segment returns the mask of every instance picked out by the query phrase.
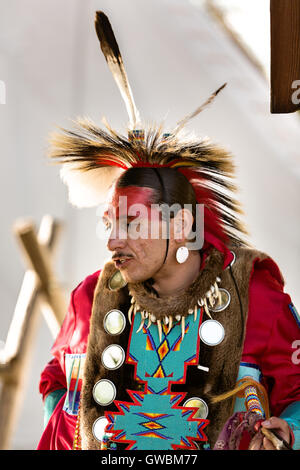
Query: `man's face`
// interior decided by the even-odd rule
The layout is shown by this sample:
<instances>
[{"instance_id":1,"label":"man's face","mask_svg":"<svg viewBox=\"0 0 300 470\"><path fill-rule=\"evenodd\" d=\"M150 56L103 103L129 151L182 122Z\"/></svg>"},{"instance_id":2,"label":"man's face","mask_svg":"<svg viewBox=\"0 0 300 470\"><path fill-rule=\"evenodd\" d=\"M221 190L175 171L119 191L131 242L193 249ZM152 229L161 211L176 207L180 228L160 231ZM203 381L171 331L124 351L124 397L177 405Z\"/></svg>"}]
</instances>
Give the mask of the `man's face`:
<instances>
[{"instance_id":1,"label":"man's face","mask_svg":"<svg viewBox=\"0 0 300 470\"><path fill-rule=\"evenodd\" d=\"M153 277L159 272L162 267L165 256L166 250L166 238L163 238L162 232L165 228L165 222L161 221L161 216L158 206L155 210L150 202L153 190L149 188L128 187L126 188L115 188L115 189L103 218L110 232L107 248L112 252L112 256L117 268L121 271L124 278L127 282L141 282ZM171 243L169 250L172 251Z\"/></svg>"}]
</instances>

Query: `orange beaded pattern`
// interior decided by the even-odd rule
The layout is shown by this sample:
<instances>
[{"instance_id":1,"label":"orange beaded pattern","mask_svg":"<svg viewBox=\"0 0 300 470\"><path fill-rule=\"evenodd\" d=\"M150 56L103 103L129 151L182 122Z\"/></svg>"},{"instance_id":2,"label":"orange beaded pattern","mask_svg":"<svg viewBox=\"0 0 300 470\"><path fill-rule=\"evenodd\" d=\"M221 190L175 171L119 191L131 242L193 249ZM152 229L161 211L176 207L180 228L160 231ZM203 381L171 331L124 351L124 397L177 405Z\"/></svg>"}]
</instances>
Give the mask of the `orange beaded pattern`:
<instances>
[{"instance_id":1,"label":"orange beaded pattern","mask_svg":"<svg viewBox=\"0 0 300 470\"><path fill-rule=\"evenodd\" d=\"M78 412L76 423L75 431L73 445L73 450L82 450L81 443L80 424L80 402Z\"/></svg>"}]
</instances>

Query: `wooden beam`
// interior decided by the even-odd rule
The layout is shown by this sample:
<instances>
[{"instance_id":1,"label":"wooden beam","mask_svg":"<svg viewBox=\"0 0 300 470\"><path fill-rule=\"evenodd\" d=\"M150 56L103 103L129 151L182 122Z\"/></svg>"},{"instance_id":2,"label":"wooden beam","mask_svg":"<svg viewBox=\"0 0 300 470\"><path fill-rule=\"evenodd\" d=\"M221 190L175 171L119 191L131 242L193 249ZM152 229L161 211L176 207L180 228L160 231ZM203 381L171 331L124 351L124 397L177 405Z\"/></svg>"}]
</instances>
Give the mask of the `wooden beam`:
<instances>
[{"instance_id":1,"label":"wooden beam","mask_svg":"<svg viewBox=\"0 0 300 470\"><path fill-rule=\"evenodd\" d=\"M271 0L270 6L271 20L271 113L291 113L300 109L300 0Z\"/></svg>"},{"instance_id":2,"label":"wooden beam","mask_svg":"<svg viewBox=\"0 0 300 470\"><path fill-rule=\"evenodd\" d=\"M56 329L55 336L56 336L64 319L67 307L66 300L62 291L56 280L53 272L51 260L52 256L47 246L38 239L31 223L30 222L21 220L16 223L14 227L15 232L20 244L26 261L30 269L32 269L36 274L38 278L40 289L40 293L44 302L49 305L56 318Z\"/></svg>"},{"instance_id":3,"label":"wooden beam","mask_svg":"<svg viewBox=\"0 0 300 470\"><path fill-rule=\"evenodd\" d=\"M4 349L1 351L0 362L0 377L1 383L0 406L0 449L4 450L9 448L11 440L24 398L27 378L33 350L33 342L35 338L38 326L40 316L37 302L38 298L37 280L34 271L27 271L24 278L7 339Z\"/></svg>"},{"instance_id":4,"label":"wooden beam","mask_svg":"<svg viewBox=\"0 0 300 470\"><path fill-rule=\"evenodd\" d=\"M4 349L0 350L0 378L1 382L0 395L0 449L8 449L24 398L24 392L29 371L34 341L36 336L41 310L47 306L47 314L45 318L54 337L56 336L62 321L66 308L62 292L59 291L59 287L55 281L50 262L57 244L57 237L61 226L49 216L44 216L42 220L38 235L36 235L34 225L27 221L18 222L14 228L16 234L26 255L27 261L30 267L25 274L6 341Z\"/></svg>"}]
</instances>

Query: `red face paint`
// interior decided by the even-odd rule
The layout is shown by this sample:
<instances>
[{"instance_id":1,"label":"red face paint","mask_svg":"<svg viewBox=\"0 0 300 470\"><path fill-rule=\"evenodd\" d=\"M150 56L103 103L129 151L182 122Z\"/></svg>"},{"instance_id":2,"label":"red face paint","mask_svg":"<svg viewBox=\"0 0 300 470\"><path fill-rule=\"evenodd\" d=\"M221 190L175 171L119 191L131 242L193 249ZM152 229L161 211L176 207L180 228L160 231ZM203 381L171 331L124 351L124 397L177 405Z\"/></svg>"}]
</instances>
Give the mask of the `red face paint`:
<instances>
[{"instance_id":1,"label":"red face paint","mask_svg":"<svg viewBox=\"0 0 300 470\"><path fill-rule=\"evenodd\" d=\"M147 220L155 225L137 225L130 227L135 231L138 227L142 238L149 237L159 238L157 231L158 229L157 223L161 218L159 208L152 205L153 203L153 188L143 187L129 186L125 188L115 188L103 217L105 223L105 219L108 219L108 225L119 227L119 231L112 233L118 233L121 239L125 236L128 229L126 226L135 219L140 219L140 222ZM148 231L149 227L153 227L150 235ZM123 235L120 234L124 231Z\"/></svg>"},{"instance_id":2,"label":"red face paint","mask_svg":"<svg viewBox=\"0 0 300 470\"><path fill-rule=\"evenodd\" d=\"M110 203L116 211L117 218L123 215L127 215L127 213L124 213L125 205L120 205L120 197L127 198L127 212L130 207L134 204L140 204L146 206L150 208L154 190L152 188L144 187L129 186L124 188L116 188L112 196Z\"/></svg>"},{"instance_id":3,"label":"red face paint","mask_svg":"<svg viewBox=\"0 0 300 470\"><path fill-rule=\"evenodd\" d=\"M118 218L127 216L128 218L133 219L139 216L144 217L151 218L151 206L153 199L153 188L143 187L129 186L124 188L115 188L114 192L108 205L108 209L105 214L112 218L113 217ZM141 205L141 212L139 209L136 205Z\"/></svg>"}]
</instances>

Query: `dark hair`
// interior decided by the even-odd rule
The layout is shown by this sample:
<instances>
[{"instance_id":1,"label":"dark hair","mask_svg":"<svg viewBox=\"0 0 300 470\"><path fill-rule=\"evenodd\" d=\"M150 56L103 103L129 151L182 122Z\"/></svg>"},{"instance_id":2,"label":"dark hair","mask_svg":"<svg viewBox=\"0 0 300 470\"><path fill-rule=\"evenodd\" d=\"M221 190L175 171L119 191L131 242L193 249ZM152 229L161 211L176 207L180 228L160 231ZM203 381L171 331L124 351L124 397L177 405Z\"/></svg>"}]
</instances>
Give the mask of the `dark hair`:
<instances>
[{"instance_id":1,"label":"dark hair","mask_svg":"<svg viewBox=\"0 0 300 470\"><path fill-rule=\"evenodd\" d=\"M160 167L144 168L130 168L121 175L117 181L116 187L123 188L128 186L145 187L153 189L153 194L151 199L149 202L152 204L160 204L164 203L171 207L174 204L179 204L182 209L186 203L192 205L192 213L195 222L196 208L196 198L194 190L192 186L186 177L174 168ZM177 214L175 213L170 215L172 217Z\"/></svg>"}]
</instances>

